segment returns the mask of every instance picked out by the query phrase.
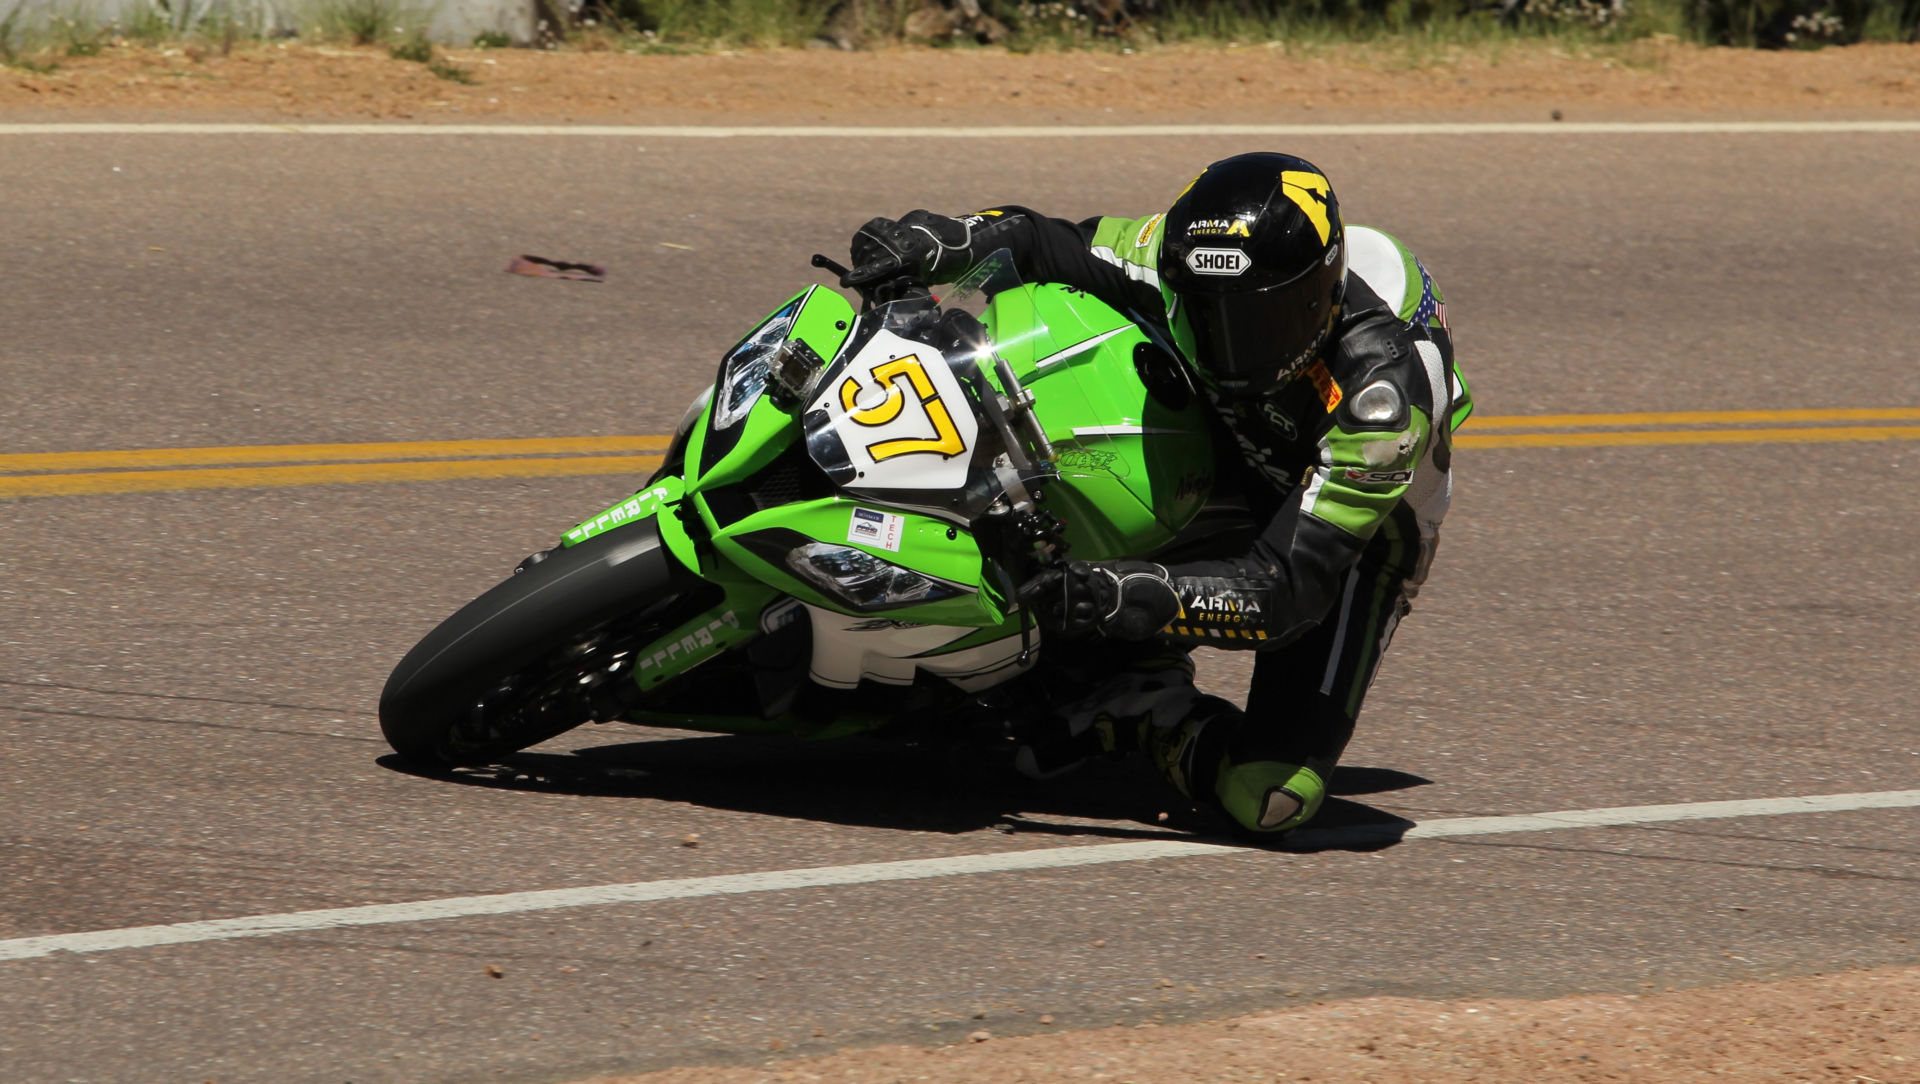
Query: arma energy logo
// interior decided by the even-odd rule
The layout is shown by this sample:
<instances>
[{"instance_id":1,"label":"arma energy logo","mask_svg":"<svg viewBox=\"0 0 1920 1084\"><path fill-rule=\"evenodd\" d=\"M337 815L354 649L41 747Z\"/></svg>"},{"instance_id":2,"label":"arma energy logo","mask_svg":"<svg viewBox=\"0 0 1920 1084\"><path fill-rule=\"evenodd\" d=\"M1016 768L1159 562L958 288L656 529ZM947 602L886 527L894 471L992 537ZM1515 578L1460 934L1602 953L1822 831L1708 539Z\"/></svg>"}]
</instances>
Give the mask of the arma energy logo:
<instances>
[{"instance_id":1,"label":"arma energy logo","mask_svg":"<svg viewBox=\"0 0 1920 1084\"><path fill-rule=\"evenodd\" d=\"M1187 266L1196 274L1222 276L1237 276L1245 272L1251 264L1245 252L1236 249L1214 248L1195 248L1186 255Z\"/></svg>"}]
</instances>

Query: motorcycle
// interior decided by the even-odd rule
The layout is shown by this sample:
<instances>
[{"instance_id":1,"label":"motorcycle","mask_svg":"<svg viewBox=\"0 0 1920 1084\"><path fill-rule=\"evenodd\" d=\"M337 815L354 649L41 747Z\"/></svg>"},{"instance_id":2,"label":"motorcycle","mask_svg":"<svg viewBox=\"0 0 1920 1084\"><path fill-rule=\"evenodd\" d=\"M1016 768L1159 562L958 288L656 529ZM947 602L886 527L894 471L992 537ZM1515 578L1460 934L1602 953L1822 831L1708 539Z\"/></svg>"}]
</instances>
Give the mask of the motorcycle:
<instances>
[{"instance_id":1,"label":"motorcycle","mask_svg":"<svg viewBox=\"0 0 1920 1084\"><path fill-rule=\"evenodd\" d=\"M861 309L823 285L797 292L723 355L714 384L688 409L658 471L635 495L572 527L555 547L524 559L511 576L445 620L404 656L385 685L378 710L385 739L408 762L431 768L487 763L593 720L706 731L833 737L889 726L928 727L991 709L994 693L1033 669L1042 644L1018 588L1049 561L1147 556L1197 528L1214 477L1206 405L1168 345L1101 301L1067 285L1021 283L1003 249L940 299L899 278L859 288ZM846 269L819 255L812 262L849 279Z\"/></svg>"}]
</instances>

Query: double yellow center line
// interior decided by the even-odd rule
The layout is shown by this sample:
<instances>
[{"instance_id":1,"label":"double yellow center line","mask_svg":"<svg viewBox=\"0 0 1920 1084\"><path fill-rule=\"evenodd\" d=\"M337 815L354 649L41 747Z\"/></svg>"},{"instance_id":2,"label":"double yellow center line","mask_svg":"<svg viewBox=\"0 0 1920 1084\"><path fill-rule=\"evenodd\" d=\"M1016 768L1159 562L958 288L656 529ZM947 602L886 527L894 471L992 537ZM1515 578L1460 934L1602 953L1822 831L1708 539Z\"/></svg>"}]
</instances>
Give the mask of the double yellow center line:
<instances>
[{"instance_id":1,"label":"double yellow center line","mask_svg":"<svg viewBox=\"0 0 1920 1084\"><path fill-rule=\"evenodd\" d=\"M0 454L0 499L187 490L592 475L643 475L658 466L670 439L664 436L590 437L180 448L112 451ZM1473 418L1455 438L1457 448L1476 449L1775 443L1812 443L1920 440L1920 408L1837 409L1537 415Z\"/></svg>"},{"instance_id":2,"label":"double yellow center line","mask_svg":"<svg viewBox=\"0 0 1920 1084\"><path fill-rule=\"evenodd\" d=\"M621 436L266 446L240 446L0 455L0 498L13 498L186 490L577 475L645 474L659 465L670 438L657 436Z\"/></svg>"},{"instance_id":3,"label":"double yellow center line","mask_svg":"<svg viewBox=\"0 0 1920 1084\"><path fill-rule=\"evenodd\" d=\"M1920 439L1920 424L1866 426L1846 423L1879 422L1920 423L1920 408L1840 408L1829 409L1534 415L1472 418L1454 440L1457 448L1553 448L1670 445L1863 442Z\"/></svg>"}]
</instances>

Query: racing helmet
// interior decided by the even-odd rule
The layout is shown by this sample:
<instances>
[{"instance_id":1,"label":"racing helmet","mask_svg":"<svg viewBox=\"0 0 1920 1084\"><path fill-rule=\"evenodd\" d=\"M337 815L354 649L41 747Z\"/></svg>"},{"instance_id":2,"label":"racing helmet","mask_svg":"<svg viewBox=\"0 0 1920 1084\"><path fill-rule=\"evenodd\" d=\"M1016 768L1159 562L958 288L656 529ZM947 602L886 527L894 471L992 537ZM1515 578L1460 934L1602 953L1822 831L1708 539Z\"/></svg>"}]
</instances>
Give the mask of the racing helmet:
<instances>
[{"instance_id":1,"label":"racing helmet","mask_svg":"<svg viewBox=\"0 0 1920 1084\"><path fill-rule=\"evenodd\" d=\"M1263 152L1238 155L1209 165L1176 200L1164 218L1158 268L1161 281L1176 297L1169 314L1176 344L1210 382L1231 395L1256 396L1277 387L1311 362L1329 339L1344 296L1347 262L1338 203L1324 175L1313 164L1291 155Z\"/></svg>"}]
</instances>

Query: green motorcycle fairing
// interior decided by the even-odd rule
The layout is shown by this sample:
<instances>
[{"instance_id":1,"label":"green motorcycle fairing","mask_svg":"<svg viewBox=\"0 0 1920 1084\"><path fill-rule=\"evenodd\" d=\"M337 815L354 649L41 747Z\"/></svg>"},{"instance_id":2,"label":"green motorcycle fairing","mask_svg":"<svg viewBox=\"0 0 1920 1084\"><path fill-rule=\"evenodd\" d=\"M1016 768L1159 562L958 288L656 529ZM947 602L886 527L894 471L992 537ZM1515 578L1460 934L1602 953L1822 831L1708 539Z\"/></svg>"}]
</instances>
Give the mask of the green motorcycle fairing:
<instances>
[{"instance_id":1,"label":"green motorcycle fairing","mask_svg":"<svg viewBox=\"0 0 1920 1084\"><path fill-rule=\"evenodd\" d=\"M849 688L863 678L903 685L923 666L958 682L996 680L1025 641L1007 582L975 537L975 518L998 493L995 471L1006 472L1005 444L984 420L980 394L1008 392L987 357L961 357L891 334L879 309L858 315L837 292L812 286L796 294L733 347L722 360L710 400L687 436L683 469L566 533L567 546L641 518L653 517L672 556L724 592L719 602L643 648L635 675L643 690L653 690L767 633L768 618L794 598L812 610L817 635L840 636L856 663L812 667L818 683ZM1212 448L1199 397L1178 363L1123 316L1085 293L1056 285L1026 285L995 294L981 316L993 349L1030 394L1054 456L1044 467L1046 508L1060 518L1075 559L1138 556L1166 542L1199 510L1211 487ZM884 719L813 721L639 711L632 721L733 732L836 733L878 725ZM777 352L790 342L822 369L808 387L812 402L784 411L767 395ZM898 481L915 472L937 472L947 490ZM876 637L899 641L875 655Z\"/></svg>"},{"instance_id":2,"label":"green motorcycle fairing","mask_svg":"<svg viewBox=\"0 0 1920 1084\"><path fill-rule=\"evenodd\" d=\"M1037 398L1062 484L1048 489L1055 512L1067 521L1067 536L1076 559L1100 560L1139 556L1168 542L1200 510L1213 486L1212 447L1207 421L1185 368L1128 319L1076 288L1051 283L1002 292L994 298L984 319L993 336L997 353L1010 363L1018 379Z\"/></svg>"}]
</instances>

